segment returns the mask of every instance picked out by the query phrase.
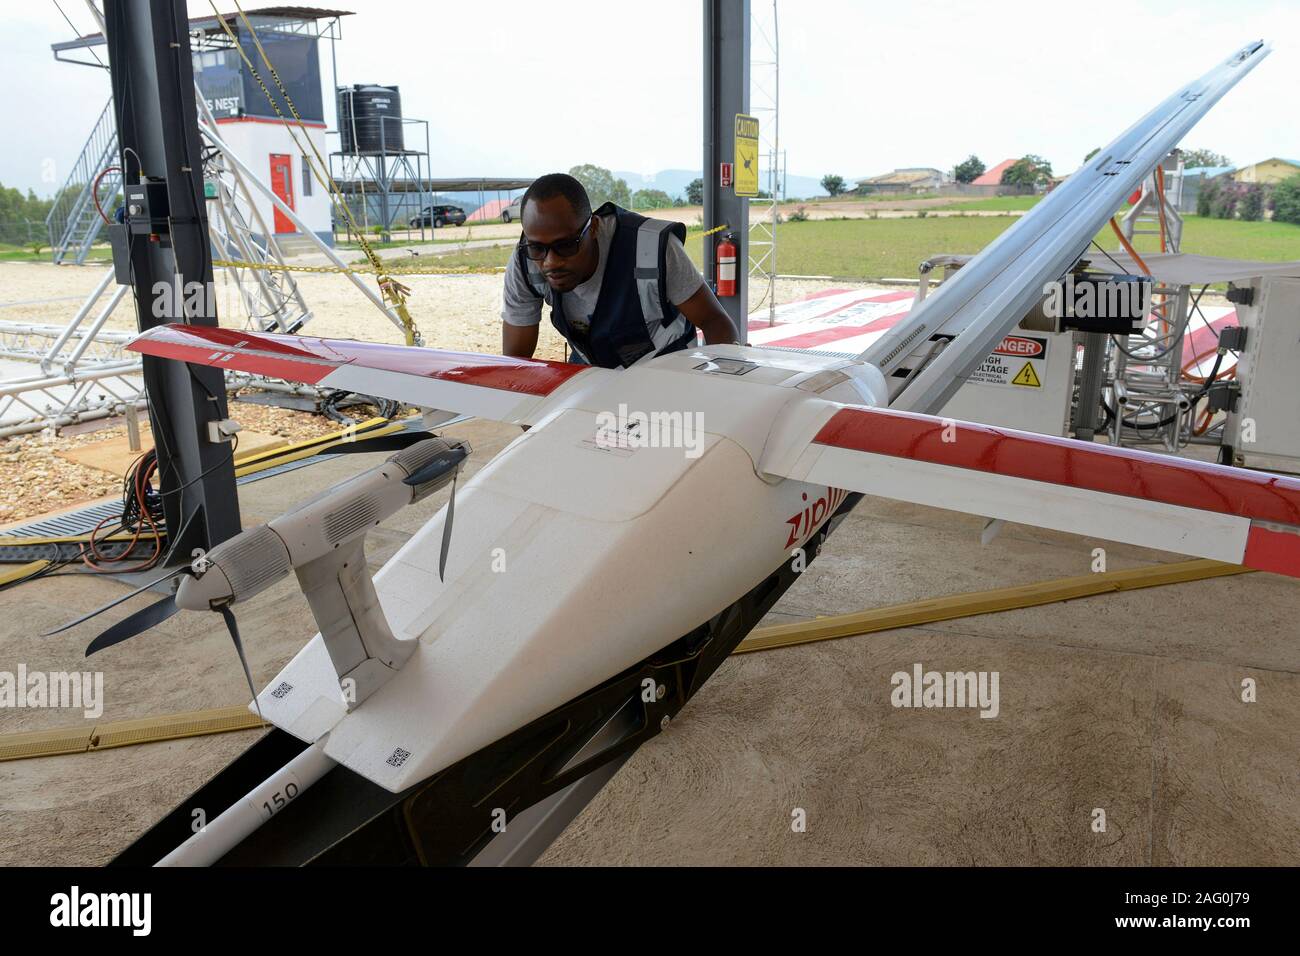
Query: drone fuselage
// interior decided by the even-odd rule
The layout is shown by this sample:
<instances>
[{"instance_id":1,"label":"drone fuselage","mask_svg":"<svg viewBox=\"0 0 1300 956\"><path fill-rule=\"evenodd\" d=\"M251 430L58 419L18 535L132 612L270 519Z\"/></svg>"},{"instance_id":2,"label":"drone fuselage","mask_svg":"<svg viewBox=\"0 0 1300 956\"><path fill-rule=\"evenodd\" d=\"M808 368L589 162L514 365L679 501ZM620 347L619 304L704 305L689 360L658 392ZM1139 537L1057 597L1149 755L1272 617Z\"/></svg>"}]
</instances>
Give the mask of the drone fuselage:
<instances>
[{"instance_id":1,"label":"drone fuselage","mask_svg":"<svg viewBox=\"0 0 1300 956\"><path fill-rule=\"evenodd\" d=\"M636 663L712 617L789 559L844 500L844 491L763 476L763 455L770 438L811 399L875 403L884 393L883 379L872 368L833 357L729 346L689 350L653 359L583 387L560 389L529 429L464 484L459 496L445 582L437 574L444 508L374 576L381 607L396 637L419 642L398 673L350 714L320 635L311 640L258 697L265 718L308 742L327 734L326 754L387 789L399 792Z\"/></svg>"}]
</instances>

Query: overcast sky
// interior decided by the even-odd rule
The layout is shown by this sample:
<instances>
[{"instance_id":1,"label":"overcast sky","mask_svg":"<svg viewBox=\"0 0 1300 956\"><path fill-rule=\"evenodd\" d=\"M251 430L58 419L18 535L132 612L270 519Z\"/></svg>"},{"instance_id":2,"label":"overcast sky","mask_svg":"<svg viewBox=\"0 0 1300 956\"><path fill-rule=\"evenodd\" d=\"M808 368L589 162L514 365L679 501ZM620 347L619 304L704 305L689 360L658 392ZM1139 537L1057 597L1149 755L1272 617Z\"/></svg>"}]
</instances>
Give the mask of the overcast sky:
<instances>
[{"instance_id":1,"label":"overcast sky","mask_svg":"<svg viewBox=\"0 0 1300 956\"><path fill-rule=\"evenodd\" d=\"M1158 101L1251 39L1269 38L1276 50L1202 121L1184 145L1210 147L1241 164L1273 156L1300 158L1296 96L1300 89L1300 3L1259 0L1094 0L1088 4L999 2L914 4L837 0L782 0L780 7L780 134L791 174L864 176L907 165L949 168L973 151L988 164L1034 151L1049 159L1058 173L1072 171L1091 148L1105 144ZM701 14L698 0L659 0L652 4L589 0L545 4L512 0L350 0L337 53L339 83L398 84L406 114L431 121L433 175L533 175L582 163L647 173L666 168L698 168L701 161ZM0 46L7 95L0 101L5 147L0 153L0 183L49 194L60 184L110 93L101 70L54 62L49 45L74 35L51 0L5 1ZM82 34L93 30L84 0L58 0ZM191 15L211 12L208 3L190 1ZM322 50L326 84L331 83L327 45Z\"/></svg>"}]
</instances>

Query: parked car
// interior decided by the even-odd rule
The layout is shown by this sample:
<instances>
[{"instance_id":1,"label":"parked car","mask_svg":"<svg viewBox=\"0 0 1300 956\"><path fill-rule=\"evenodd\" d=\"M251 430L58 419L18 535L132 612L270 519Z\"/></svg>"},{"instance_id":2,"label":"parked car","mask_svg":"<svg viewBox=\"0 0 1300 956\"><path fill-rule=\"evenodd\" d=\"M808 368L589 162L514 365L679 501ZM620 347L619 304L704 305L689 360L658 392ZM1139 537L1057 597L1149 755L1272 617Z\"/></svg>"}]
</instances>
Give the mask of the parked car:
<instances>
[{"instance_id":1,"label":"parked car","mask_svg":"<svg viewBox=\"0 0 1300 956\"><path fill-rule=\"evenodd\" d=\"M507 223L521 219L521 206L523 195L515 198L513 202L501 212L502 221Z\"/></svg>"},{"instance_id":2,"label":"parked car","mask_svg":"<svg viewBox=\"0 0 1300 956\"><path fill-rule=\"evenodd\" d=\"M429 227L437 228L446 225L462 225L466 220L466 214L462 208L451 205L434 205L423 209L409 220L410 227L414 229Z\"/></svg>"}]
</instances>

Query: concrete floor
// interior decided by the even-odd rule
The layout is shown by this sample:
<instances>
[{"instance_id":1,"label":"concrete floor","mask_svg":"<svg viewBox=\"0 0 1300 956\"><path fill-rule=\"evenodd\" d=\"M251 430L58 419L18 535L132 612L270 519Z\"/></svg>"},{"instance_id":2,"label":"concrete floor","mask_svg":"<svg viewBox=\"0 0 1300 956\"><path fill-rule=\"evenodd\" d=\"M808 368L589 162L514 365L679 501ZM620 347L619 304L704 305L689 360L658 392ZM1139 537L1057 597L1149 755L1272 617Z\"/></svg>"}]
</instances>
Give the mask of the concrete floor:
<instances>
[{"instance_id":1,"label":"concrete floor","mask_svg":"<svg viewBox=\"0 0 1300 956\"><path fill-rule=\"evenodd\" d=\"M1295 637L1300 581L1260 573L1095 598L736 657L727 662L666 732L642 747L543 857L545 864L1041 864L1272 865L1300 863L1300 644ZM1168 555L1013 525L982 548L979 518L867 498L764 623L780 623L943 595L1088 573L1094 547L1106 545L1110 570L1176 559ZM254 740L252 731L0 765L0 864L101 864ZM226 705L247 699L242 674L219 617L184 614L94 660L105 674L105 721ZM48 639L37 634L123 593L121 584L79 576L51 578L0 594L0 670L84 670L82 650L96 630L91 624ZM240 622L256 681L267 682L315 629L297 586L285 581L241 611ZM974 710L899 710L890 705L891 674L920 662L925 670L998 671L1001 714L982 720ZM383 457L351 456L247 485L240 490L244 524L256 523ZM439 496L396 515L370 536L370 561L376 569L443 501ZM447 431L470 438L475 470L518 433L512 427L470 421ZM82 719L77 711L0 709L0 732L66 727ZM1249 676L1258 684L1258 703L1241 703L1241 681ZM1093 832L1094 809L1106 811L1106 832ZM805 832L790 827L796 809L804 810Z\"/></svg>"}]
</instances>

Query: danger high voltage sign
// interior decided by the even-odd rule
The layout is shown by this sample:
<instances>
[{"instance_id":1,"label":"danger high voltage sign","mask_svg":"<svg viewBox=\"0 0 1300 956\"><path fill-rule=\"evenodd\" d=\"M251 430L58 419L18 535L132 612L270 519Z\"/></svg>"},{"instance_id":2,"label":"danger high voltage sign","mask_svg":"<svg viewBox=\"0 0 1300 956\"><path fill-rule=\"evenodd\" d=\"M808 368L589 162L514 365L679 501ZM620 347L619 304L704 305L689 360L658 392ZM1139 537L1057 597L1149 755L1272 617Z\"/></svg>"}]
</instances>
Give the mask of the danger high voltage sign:
<instances>
[{"instance_id":1,"label":"danger high voltage sign","mask_svg":"<svg viewBox=\"0 0 1300 956\"><path fill-rule=\"evenodd\" d=\"M1009 335L993 350L985 361L971 374L969 381L980 384L1040 388L1044 386L1048 348L1048 338L1033 336Z\"/></svg>"}]
</instances>

